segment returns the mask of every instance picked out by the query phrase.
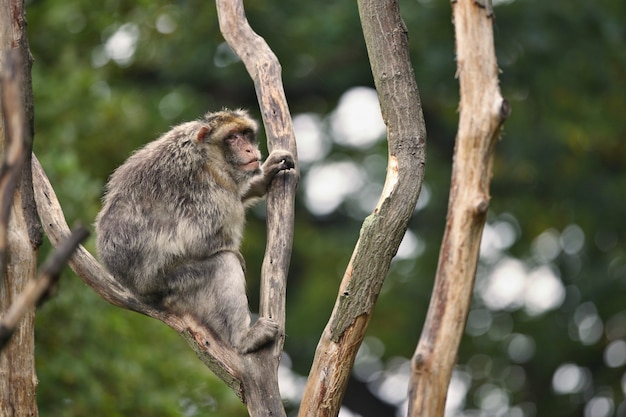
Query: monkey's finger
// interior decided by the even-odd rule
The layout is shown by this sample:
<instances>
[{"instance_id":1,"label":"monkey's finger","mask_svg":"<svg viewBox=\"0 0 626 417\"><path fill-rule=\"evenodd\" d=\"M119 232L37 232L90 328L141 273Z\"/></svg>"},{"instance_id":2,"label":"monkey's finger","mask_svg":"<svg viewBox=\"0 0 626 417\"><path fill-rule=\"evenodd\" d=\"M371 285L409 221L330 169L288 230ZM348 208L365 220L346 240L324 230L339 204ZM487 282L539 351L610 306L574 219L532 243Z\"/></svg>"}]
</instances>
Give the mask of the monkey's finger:
<instances>
[{"instance_id":1,"label":"monkey's finger","mask_svg":"<svg viewBox=\"0 0 626 417\"><path fill-rule=\"evenodd\" d=\"M293 160L291 159L284 159L280 161L280 163L281 167L285 167L281 169L291 169L295 167L295 164Z\"/></svg>"}]
</instances>

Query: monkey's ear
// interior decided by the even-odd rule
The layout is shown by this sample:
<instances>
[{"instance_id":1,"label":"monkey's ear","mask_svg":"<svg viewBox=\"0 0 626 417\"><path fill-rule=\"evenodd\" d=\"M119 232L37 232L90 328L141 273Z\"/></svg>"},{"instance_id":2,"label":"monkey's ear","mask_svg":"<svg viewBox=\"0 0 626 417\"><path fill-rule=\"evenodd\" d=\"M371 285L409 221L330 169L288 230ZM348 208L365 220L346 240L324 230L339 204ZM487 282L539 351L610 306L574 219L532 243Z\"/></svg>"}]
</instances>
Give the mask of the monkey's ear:
<instances>
[{"instance_id":1,"label":"monkey's ear","mask_svg":"<svg viewBox=\"0 0 626 417\"><path fill-rule=\"evenodd\" d=\"M201 126L197 133L196 134L195 139L196 143L205 142L211 130L208 126Z\"/></svg>"}]
</instances>

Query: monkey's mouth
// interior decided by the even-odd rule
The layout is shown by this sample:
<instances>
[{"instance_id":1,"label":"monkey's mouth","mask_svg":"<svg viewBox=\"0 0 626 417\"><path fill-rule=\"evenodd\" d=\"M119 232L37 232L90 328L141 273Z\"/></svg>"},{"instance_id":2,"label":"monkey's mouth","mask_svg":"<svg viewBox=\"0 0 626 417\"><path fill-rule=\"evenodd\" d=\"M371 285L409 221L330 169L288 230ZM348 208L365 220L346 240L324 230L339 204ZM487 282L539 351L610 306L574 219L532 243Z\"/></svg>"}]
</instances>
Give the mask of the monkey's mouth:
<instances>
[{"instance_id":1,"label":"monkey's mouth","mask_svg":"<svg viewBox=\"0 0 626 417\"><path fill-rule=\"evenodd\" d=\"M242 170L250 171L259 169L260 165L260 163L258 159L254 159L240 165L240 166Z\"/></svg>"}]
</instances>

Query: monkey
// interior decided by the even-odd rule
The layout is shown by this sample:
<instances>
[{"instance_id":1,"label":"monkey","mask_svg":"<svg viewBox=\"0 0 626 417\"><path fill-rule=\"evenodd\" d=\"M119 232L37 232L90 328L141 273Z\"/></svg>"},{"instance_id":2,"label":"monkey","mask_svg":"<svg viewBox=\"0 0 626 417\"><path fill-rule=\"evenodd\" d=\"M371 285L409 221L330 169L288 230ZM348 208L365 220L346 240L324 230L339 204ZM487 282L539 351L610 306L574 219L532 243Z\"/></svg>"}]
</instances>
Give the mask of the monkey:
<instances>
[{"instance_id":1,"label":"monkey","mask_svg":"<svg viewBox=\"0 0 626 417\"><path fill-rule=\"evenodd\" d=\"M116 280L143 302L155 308L181 316L189 315L210 329L239 353L246 354L257 350L275 339L278 331L278 324L270 319L261 317L252 326L245 285L245 265L239 250L245 222L245 210L263 196L277 173L294 168L294 157L286 150L273 150L262 165L257 140L258 123L244 110L226 110L210 112L197 120L180 124L135 152L111 174L104 192L102 208L96 218L96 248L100 259Z\"/></svg>"}]
</instances>

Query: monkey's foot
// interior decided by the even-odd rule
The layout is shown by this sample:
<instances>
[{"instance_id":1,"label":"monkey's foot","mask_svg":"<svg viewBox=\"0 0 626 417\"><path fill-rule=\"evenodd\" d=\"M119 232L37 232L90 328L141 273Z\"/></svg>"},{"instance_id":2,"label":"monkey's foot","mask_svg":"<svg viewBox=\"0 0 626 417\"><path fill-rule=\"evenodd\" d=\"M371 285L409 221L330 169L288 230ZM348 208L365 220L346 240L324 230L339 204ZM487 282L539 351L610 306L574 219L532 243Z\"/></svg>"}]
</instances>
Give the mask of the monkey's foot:
<instances>
[{"instance_id":1,"label":"monkey's foot","mask_svg":"<svg viewBox=\"0 0 626 417\"><path fill-rule=\"evenodd\" d=\"M275 340L279 330L279 325L271 319L263 317L260 317L248 331L239 345L239 349L240 353L244 354L256 351L267 344Z\"/></svg>"}]
</instances>

